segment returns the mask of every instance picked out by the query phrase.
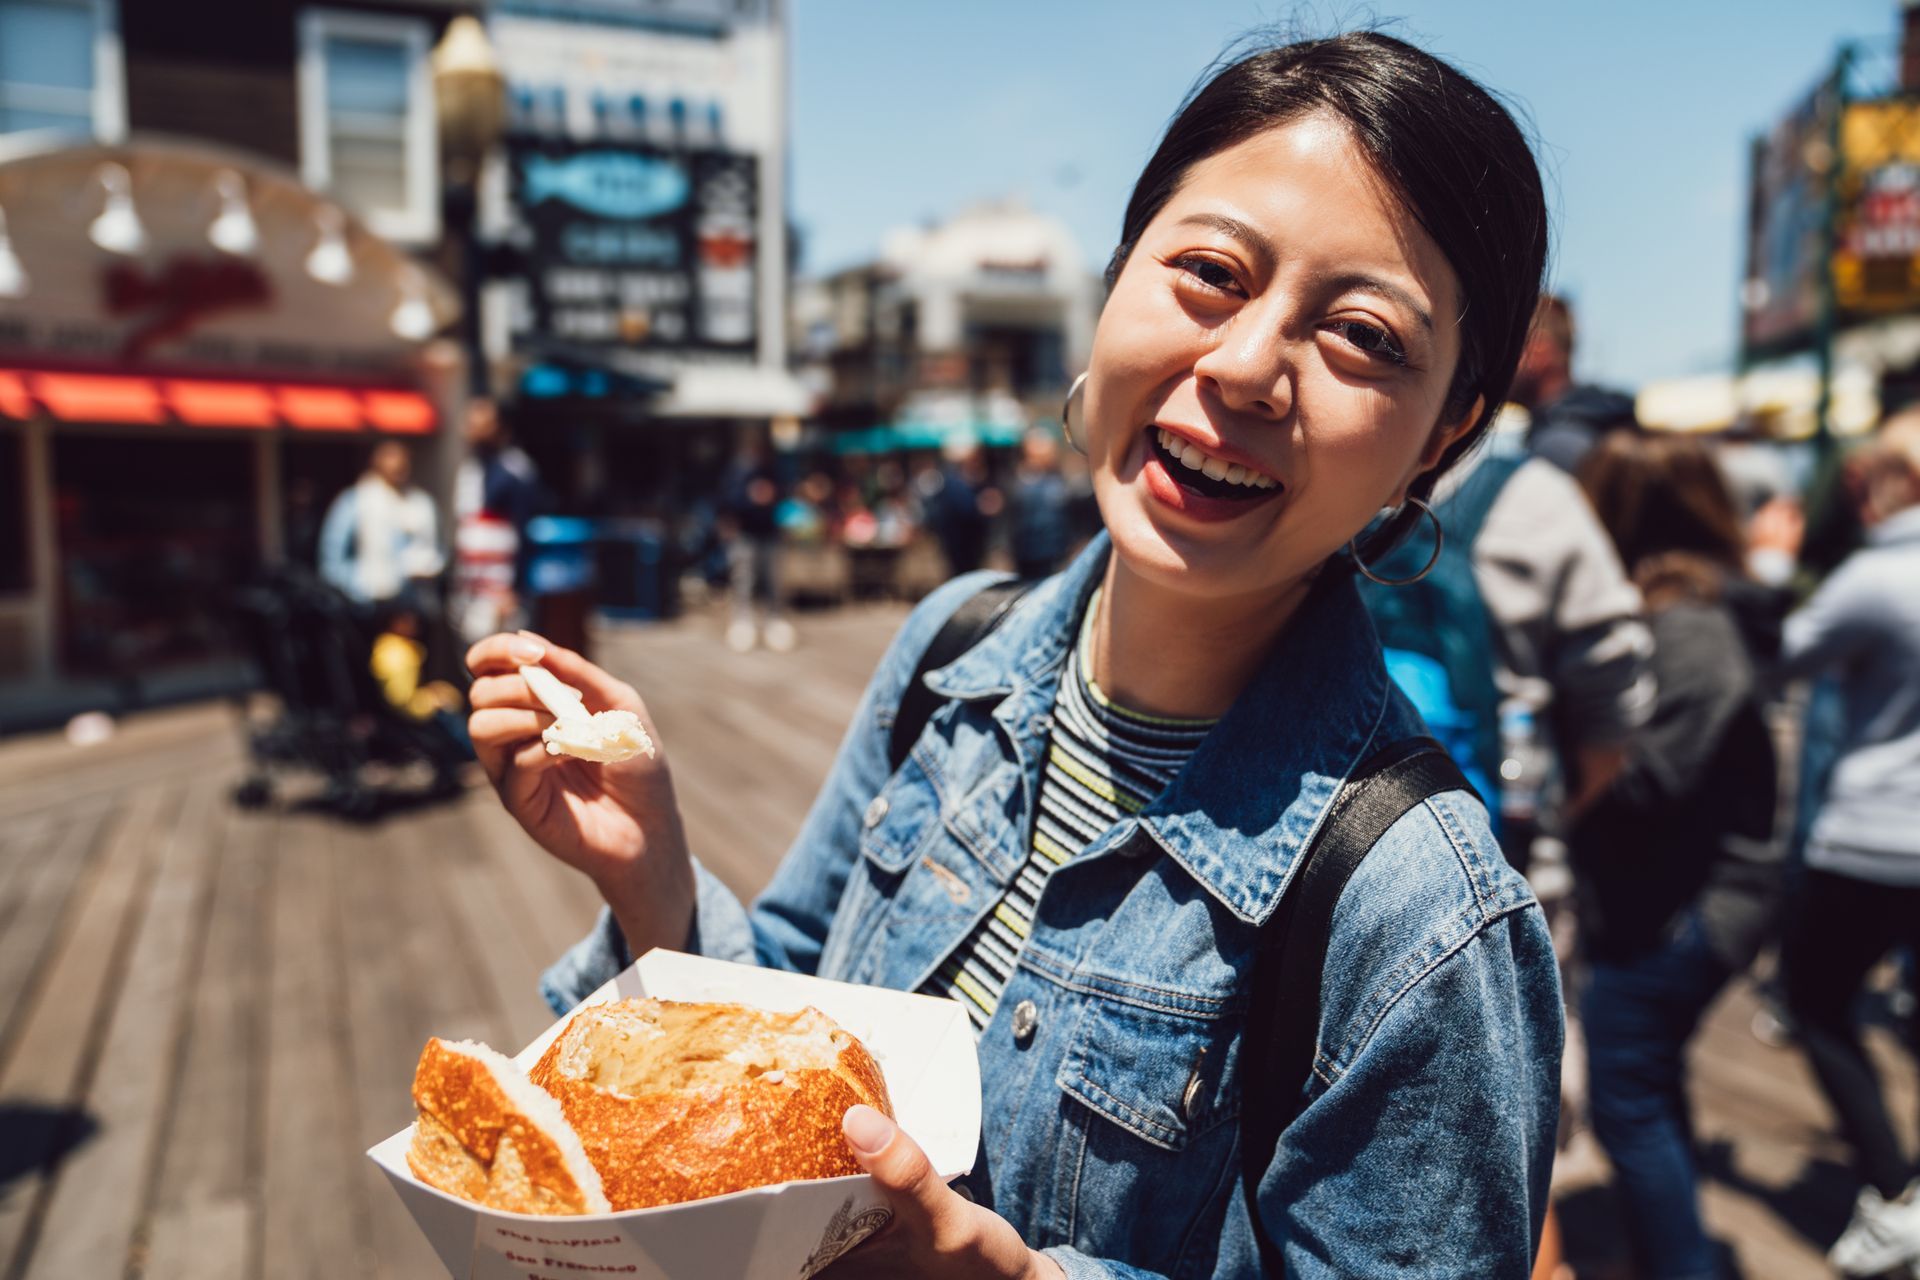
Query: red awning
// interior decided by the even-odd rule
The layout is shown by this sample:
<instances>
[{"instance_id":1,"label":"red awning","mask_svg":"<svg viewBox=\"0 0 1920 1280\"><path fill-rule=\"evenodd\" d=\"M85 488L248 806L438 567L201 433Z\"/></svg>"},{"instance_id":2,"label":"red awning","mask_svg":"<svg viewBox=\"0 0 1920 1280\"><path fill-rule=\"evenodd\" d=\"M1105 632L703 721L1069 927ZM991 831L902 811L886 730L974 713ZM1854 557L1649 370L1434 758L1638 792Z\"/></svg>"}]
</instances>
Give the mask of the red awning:
<instances>
[{"instance_id":1,"label":"red awning","mask_svg":"<svg viewBox=\"0 0 1920 1280\"><path fill-rule=\"evenodd\" d=\"M282 426L298 431L430 435L438 425L436 409L428 398L415 391L302 384L131 376L0 368L0 417L27 418L37 404L56 419L71 422L185 426L269 431Z\"/></svg>"}]
</instances>

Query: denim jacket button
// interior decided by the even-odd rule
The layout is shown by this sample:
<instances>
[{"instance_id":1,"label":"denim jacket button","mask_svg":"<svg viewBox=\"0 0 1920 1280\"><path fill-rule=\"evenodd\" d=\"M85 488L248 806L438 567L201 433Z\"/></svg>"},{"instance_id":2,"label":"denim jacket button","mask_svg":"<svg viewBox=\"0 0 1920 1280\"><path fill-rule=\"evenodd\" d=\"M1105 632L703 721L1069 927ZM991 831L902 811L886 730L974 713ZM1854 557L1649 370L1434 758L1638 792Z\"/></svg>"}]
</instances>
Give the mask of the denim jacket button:
<instances>
[{"instance_id":1,"label":"denim jacket button","mask_svg":"<svg viewBox=\"0 0 1920 1280\"><path fill-rule=\"evenodd\" d=\"M1017 1042L1027 1042L1032 1036L1038 1024L1038 1009L1032 1000L1022 1000L1015 1007L1012 1017L1012 1034Z\"/></svg>"},{"instance_id":2,"label":"denim jacket button","mask_svg":"<svg viewBox=\"0 0 1920 1280\"><path fill-rule=\"evenodd\" d=\"M1183 1092L1181 1103L1181 1115L1190 1124L1196 1120L1201 1108L1202 1078L1198 1066L1196 1066Z\"/></svg>"},{"instance_id":3,"label":"denim jacket button","mask_svg":"<svg viewBox=\"0 0 1920 1280\"><path fill-rule=\"evenodd\" d=\"M889 801L883 796L875 796L866 808L863 818L864 826L870 829L878 825L885 817L889 809Z\"/></svg>"}]
</instances>

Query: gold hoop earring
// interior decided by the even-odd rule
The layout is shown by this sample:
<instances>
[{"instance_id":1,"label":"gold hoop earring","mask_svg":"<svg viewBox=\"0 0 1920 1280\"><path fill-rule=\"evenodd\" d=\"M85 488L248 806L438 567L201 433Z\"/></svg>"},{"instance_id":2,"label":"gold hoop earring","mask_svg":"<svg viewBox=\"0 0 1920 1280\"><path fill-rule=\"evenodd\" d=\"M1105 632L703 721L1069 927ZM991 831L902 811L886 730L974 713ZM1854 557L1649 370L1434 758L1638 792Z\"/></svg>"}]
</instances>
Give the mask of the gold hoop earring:
<instances>
[{"instance_id":1,"label":"gold hoop earring","mask_svg":"<svg viewBox=\"0 0 1920 1280\"><path fill-rule=\"evenodd\" d=\"M1087 455L1084 433L1084 390L1089 374L1083 371L1074 380L1063 404L1060 419L1063 436L1070 447L1083 456ZM1079 430L1075 430L1077 418Z\"/></svg>"},{"instance_id":2,"label":"gold hoop earring","mask_svg":"<svg viewBox=\"0 0 1920 1280\"><path fill-rule=\"evenodd\" d=\"M1430 557L1419 571L1408 577L1395 579L1379 577L1361 557L1353 539L1349 539L1348 550L1357 571L1368 580L1382 586L1395 587L1410 585L1426 577L1436 567L1444 546L1444 529L1439 517L1426 502L1409 494L1406 501L1412 504L1434 524L1434 545Z\"/></svg>"}]
</instances>

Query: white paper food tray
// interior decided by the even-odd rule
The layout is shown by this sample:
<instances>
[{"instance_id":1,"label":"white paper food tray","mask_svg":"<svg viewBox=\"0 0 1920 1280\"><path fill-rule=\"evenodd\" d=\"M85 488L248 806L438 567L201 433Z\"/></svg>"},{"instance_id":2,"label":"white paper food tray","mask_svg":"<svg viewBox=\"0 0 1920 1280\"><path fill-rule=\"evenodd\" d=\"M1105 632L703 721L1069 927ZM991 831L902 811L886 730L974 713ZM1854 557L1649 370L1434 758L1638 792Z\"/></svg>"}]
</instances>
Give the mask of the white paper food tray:
<instances>
[{"instance_id":1,"label":"white paper food tray","mask_svg":"<svg viewBox=\"0 0 1920 1280\"><path fill-rule=\"evenodd\" d=\"M444 1193L415 1179L405 1163L414 1130L409 1126L369 1150L453 1276L473 1280L580 1280L584 1277L619 1276L642 1280L803 1280L821 1270L888 1220L887 1203L868 1175L774 1185L683 1204L600 1215L534 1216L492 1210ZM979 1141L981 1097L975 1045L966 1011L952 1001L654 950L588 997L581 1006L632 997L739 1002L783 1013L814 1005L862 1040L881 1066L900 1126L922 1146L935 1168L950 1179L970 1171ZM557 1020L514 1058L518 1067L530 1069L572 1014Z\"/></svg>"}]
</instances>

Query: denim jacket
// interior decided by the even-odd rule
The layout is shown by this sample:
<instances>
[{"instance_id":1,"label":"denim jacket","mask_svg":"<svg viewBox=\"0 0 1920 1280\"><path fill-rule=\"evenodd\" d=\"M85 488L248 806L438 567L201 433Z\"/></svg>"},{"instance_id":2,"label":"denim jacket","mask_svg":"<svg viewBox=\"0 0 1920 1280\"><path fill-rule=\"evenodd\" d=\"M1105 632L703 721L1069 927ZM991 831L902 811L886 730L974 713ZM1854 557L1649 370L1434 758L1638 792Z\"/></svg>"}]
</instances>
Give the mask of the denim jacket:
<instances>
[{"instance_id":1,"label":"denim jacket","mask_svg":"<svg viewBox=\"0 0 1920 1280\"><path fill-rule=\"evenodd\" d=\"M1423 729L1387 678L1370 621L1349 579L1319 585L1249 685L1157 801L1111 828L1049 878L1025 949L978 1045L984 1100L982 1150L964 1187L1080 1280L1260 1276L1239 1156L1241 1095L1240 1048L1256 941L1348 771L1371 751ZM1413 809L1370 852L1340 898L1328 951L1314 1073L1258 1189L1259 1211L1296 1277L1527 1277L1544 1210L1557 1120L1562 1010L1555 959L1539 906L1490 838L1482 805L1471 793L1444 793ZM992 575L972 574L941 587L913 612L876 671L805 825L764 894L748 909L702 867L693 946L706 955L907 990L919 988L995 902L1025 860L1057 683L1085 601L1100 578L1110 545L1103 534L1068 569L1031 590L996 631L927 681L947 697L898 771L888 768L889 731L903 687L940 624ZM542 989L557 1011L568 1008L628 963L619 929L604 912L594 932L547 972Z\"/></svg>"}]
</instances>

